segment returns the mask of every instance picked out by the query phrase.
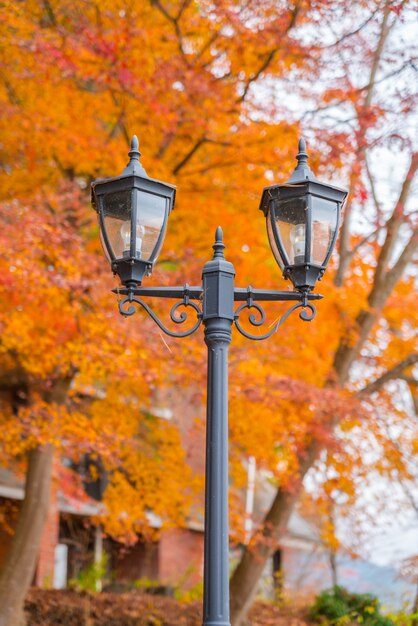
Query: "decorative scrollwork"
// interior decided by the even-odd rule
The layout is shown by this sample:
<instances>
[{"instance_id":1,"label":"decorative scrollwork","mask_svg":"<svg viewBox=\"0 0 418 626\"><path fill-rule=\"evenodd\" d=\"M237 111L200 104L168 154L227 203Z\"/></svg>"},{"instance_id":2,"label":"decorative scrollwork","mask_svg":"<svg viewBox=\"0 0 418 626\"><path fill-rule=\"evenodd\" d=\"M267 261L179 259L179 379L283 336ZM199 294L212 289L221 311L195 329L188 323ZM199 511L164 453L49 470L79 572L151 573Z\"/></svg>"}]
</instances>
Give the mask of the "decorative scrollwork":
<instances>
[{"instance_id":1,"label":"decorative scrollwork","mask_svg":"<svg viewBox=\"0 0 418 626\"><path fill-rule=\"evenodd\" d=\"M173 332L164 325L148 304L141 299L131 294L119 301L119 310L122 315L126 316L130 316L134 314L136 310L136 306L142 307L164 333L172 337L179 338L190 336L197 330L201 323L202 319L202 312L200 307L194 302L190 300L186 289L185 288L183 299L172 306L170 313L171 320L176 324L183 324L189 317L186 311L177 312L181 306L190 307L196 312L197 320L191 329L183 332Z\"/></svg>"},{"instance_id":2,"label":"decorative scrollwork","mask_svg":"<svg viewBox=\"0 0 418 626\"><path fill-rule=\"evenodd\" d=\"M266 321L266 316L264 310L261 305L253 301L250 296L247 301L238 307L235 312L235 326L241 334L247 338L254 340L263 340L272 336L294 311L299 308L303 308L299 315L300 319L304 321L312 321L316 314L316 309L313 304L304 300L295 304L289 309L284 314L277 323L275 323L269 331L262 335L254 335L246 331L241 325L239 321L239 316L244 309L255 309L259 315L258 319L255 313L249 313L248 319L251 325L258 327L262 326Z\"/></svg>"}]
</instances>

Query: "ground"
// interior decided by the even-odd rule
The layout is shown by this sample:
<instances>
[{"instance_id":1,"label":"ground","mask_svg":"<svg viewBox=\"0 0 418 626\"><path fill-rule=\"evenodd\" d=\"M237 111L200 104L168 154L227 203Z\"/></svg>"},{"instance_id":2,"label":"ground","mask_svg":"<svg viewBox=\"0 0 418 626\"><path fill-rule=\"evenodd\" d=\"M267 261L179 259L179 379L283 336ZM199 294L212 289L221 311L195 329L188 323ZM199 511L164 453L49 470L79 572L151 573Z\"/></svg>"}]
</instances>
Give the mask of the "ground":
<instances>
[{"instance_id":1,"label":"ground","mask_svg":"<svg viewBox=\"0 0 418 626\"><path fill-rule=\"evenodd\" d=\"M201 602L183 604L173 599L136 592L118 594L114 593L91 594L86 592L80 593L72 591L48 591L32 589L25 604L28 618L28 626L201 626ZM287 610L282 610L267 603L257 602L252 609L249 620L250 626L309 626L308 622Z\"/></svg>"}]
</instances>

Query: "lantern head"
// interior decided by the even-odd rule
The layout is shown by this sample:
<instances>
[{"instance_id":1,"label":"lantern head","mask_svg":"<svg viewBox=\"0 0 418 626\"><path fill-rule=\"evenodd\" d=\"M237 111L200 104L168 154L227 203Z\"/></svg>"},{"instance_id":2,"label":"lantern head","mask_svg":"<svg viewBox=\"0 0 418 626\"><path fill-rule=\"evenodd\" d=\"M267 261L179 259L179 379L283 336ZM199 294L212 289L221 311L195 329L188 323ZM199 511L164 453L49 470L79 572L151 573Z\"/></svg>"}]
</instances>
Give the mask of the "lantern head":
<instances>
[{"instance_id":1,"label":"lantern head","mask_svg":"<svg viewBox=\"0 0 418 626\"><path fill-rule=\"evenodd\" d=\"M97 180L92 183L92 204L98 214L102 246L114 273L118 274L123 286L141 285L143 277L151 274L153 266L161 250L165 236L168 217L174 206L176 190L174 186L148 177L139 159L140 155L137 136L134 136L131 143L131 149L129 153L130 161L119 177L102 180Z\"/></svg>"},{"instance_id":2,"label":"lantern head","mask_svg":"<svg viewBox=\"0 0 418 626\"><path fill-rule=\"evenodd\" d=\"M285 277L290 279L297 290L306 292L313 289L317 280L323 276L336 241L338 231L341 209L347 195L347 191L318 181L307 164L306 142L301 138L297 155L298 165L287 183L264 188L261 200L260 207L266 218L268 237L273 254Z\"/></svg>"}]
</instances>

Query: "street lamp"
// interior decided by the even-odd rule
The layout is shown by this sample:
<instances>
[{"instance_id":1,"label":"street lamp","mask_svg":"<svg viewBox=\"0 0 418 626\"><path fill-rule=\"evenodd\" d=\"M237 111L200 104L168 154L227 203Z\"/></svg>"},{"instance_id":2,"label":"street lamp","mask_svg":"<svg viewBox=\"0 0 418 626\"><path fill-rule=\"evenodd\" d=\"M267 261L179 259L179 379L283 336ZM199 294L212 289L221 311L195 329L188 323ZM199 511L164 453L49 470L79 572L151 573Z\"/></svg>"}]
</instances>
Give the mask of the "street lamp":
<instances>
[{"instance_id":1,"label":"street lamp","mask_svg":"<svg viewBox=\"0 0 418 626\"><path fill-rule=\"evenodd\" d=\"M114 272L118 274L123 285L134 286L141 284L143 277L151 274L153 265L157 259L164 241L168 218L175 202L175 187L154 179L149 178L139 160L140 156L138 141L135 135L131 142L130 161L119 177L95 181L92 185L92 202L98 213L102 245Z\"/></svg>"},{"instance_id":2,"label":"street lamp","mask_svg":"<svg viewBox=\"0 0 418 626\"><path fill-rule=\"evenodd\" d=\"M139 161L138 141L135 135L131 142L130 161L119 177L92 182L92 203L98 214L102 244L114 274L118 275L123 286L113 291L124 296L119 303L119 311L126 316L134 314L137 306L143 307L160 328L171 337L186 337L194 333L203 321L208 352L206 449L203 626L229 626L228 507L228 348L232 338L232 324L247 338L261 340L270 337L296 309L301 308L300 319L311 322L317 312L312 301L323 297L311 292L317 280L322 277L335 244L341 208L347 194L344 190L318 182L307 164L306 144L302 138L299 143L298 164L288 183L264 188L260 206L265 215L270 246L284 276L292 281L296 291L281 291L234 287L235 267L224 258L223 234L219 226L216 231L213 258L203 266L202 286L141 287L143 277L150 275L163 243L169 215L174 206L175 187L148 177ZM258 311L249 313L249 322L258 328L267 321L260 301L296 301L269 331L263 334L251 334L241 326L240 315L244 309ZM179 307L192 308L196 314L196 321L192 327L182 332L175 332L167 328L145 301L144 296L177 299L170 312L171 321L181 325L189 318L186 310L178 312ZM241 303L234 311L234 302Z\"/></svg>"},{"instance_id":3,"label":"street lamp","mask_svg":"<svg viewBox=\"0 0 418 626\"><path fill-rule=\"evenodd\" d=\"M299 151L297 155L298 165L287 183L266 187L263 191L260 207L266 217L269 242L276 260L282 270L284 277L291 280L295 288L302 291L313 289L317 280L323 276L335 244L339 225L340 209L347 195L347 191L319 182L308 166L305 140L301 139L299 143Z\"/></svg>"}]
</instances>

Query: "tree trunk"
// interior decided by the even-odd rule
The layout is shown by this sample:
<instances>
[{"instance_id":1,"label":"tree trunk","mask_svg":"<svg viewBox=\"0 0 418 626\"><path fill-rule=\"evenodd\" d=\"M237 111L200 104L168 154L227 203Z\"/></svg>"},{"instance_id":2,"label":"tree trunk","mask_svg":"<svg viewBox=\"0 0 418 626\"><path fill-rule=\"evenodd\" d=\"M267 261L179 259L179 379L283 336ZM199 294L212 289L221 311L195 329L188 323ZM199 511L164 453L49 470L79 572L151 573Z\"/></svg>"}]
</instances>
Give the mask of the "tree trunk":
<instances>
[{"instance_id":1,"label":"tree trunk","mask_svg":"<svg viewBox=\"0 0 418 626\"><path fill-rule=\"evenodd\" d=\"M329 557L330 561L330 565L332 577L332 585L334 588L338 585L337 568L336 552L334 550L330 550Z\"/></svg>"},{"instance_id":2,"label":"tree trunk","mask_svg":"<svg viewBox=\"0 0 418 626\"><path fill-rule=\"evenodd\" d=\"M25 597L32 582L36 565L41 537L48 510L52 478L53 445L41 446L29 451L25 490L25 495L10 549L0 575L0 626L20 626L25 624L23 605Z\"/></svg>"},{"instance_id":3,"label":"tree trunk","mask_svg":"<svg viewBox=\"0 0 418 626\"><path fill-rule=\"evenodd\" d=\"M279 489L264 522L260 535L255 536L253 542L246 546L241 559L231 578L230 587L230 612L231 626L239 626L246 615L253 601L259 581L268 559L277 549L277 541L287 524L296 496Z\"/></svg>"},{"instance_id":4,"label":"tree trunk","mask_svg":"<svg viewBox=\"0 0 418 626\"><path fill-rule=\"evenodd\" d=\"M253 602L260 578L268 560L276 550L278 541L285 531L295 503L300 495L300 487L295 484L290 492L279 488L272 504L264 520L261 531L254 536L250 544L246 546L240 561L233 573L230 583L230 612L231 626L240 626ZM304 476L313 463L317 456L318 448L314 440L300 464L300 477L301 485Z\"/></svg>"},{"instance_id":5,"label":"tree trunk","mask_svg":"<svg viewBox=\"0 0 418 626\"><path fill-rule=\"evenodd\" d=\"M284 574L282 565L283 559L282 550L283 549L279 548L274 551L272 562L273 568L272 566L274 593L274 598L276 604L282 603L283 599L284 583Z\"/></svg>"}]
</instances>

